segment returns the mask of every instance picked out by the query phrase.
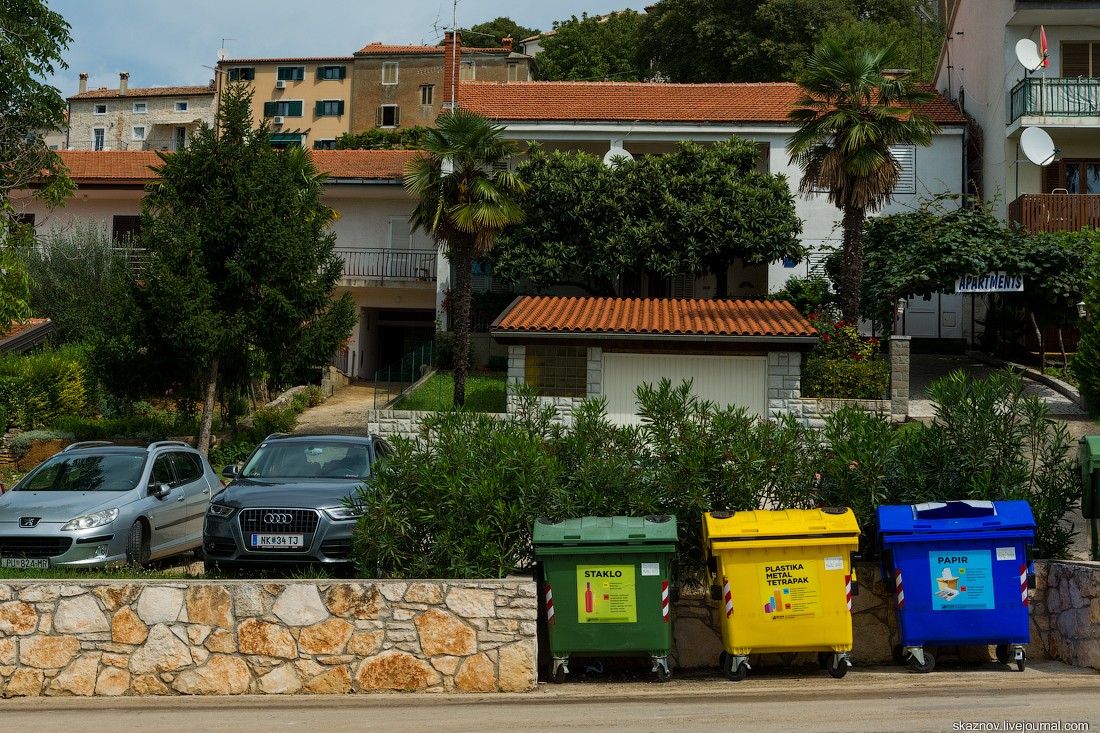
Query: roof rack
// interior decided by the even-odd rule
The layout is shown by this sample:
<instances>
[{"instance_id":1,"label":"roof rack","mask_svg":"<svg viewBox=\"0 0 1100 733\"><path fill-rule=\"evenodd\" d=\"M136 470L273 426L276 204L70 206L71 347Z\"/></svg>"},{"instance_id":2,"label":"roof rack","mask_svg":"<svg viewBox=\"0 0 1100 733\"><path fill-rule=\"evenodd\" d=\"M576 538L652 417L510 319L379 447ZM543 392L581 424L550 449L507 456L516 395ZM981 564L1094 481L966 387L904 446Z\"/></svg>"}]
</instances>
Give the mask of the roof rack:
<instances>
[{"instance_id":1,"label":"roof rack","mask_svg":"<svg viewBox=\"0 0 1100 733\"><path fill-rule=\"evenodd\" d=\"M160 441L154 441L148 444L149 448L164 446L179 446L192 447L187 442L176 440L162 440Z\"/></svg>"},{"instance_id":2,"label":"roof rack","mask_svg":"<svg viewBox=\"0 0 1100 733\"><path fill-rule=\"evenodd\" d=\"M72 449L82 448L94 446L115 445L112 441L102 440L94 440L90 441L81 441L72 443L62 449L62 452L68 451Z\"/></svg>"},{"instance_id":3,"label":"roof rack","mask_svg":"<svg viewBox=\"0 0 1100 733\"><path fill-rule=\"evenodd\" d=\"M273 438L284 437L288 437L290 434L282 432L277 432L271 434L267 436L264 440L269 440Z\"/></svg>"}]
</instances>

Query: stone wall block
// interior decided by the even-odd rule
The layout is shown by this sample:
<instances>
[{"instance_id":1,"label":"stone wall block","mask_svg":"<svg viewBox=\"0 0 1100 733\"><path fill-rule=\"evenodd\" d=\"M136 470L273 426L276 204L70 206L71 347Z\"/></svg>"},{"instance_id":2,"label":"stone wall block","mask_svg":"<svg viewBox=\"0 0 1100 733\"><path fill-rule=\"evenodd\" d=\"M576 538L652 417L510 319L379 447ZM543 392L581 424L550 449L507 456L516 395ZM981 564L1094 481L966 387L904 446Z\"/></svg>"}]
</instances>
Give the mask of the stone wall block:
<instances>
[{"instance_id":1,"label":"stone wall block","mask_svg":"<svg viewBox=\"0 0 1100 733\"><path fill-rule=\"evenodd\" d=\"M497 687L494 666L485 654L476 654L465 659L454 678L456 688L462 691L473 692L482 692L495 691Z\"/></svg>"},{"instance_id":2,"label":"stone wall block","mask_svg":"<svg viewBox=\"0 0 1100 733\"><path fill-rule=\"evenodd\" d=\"M161 682L156 675L150 674L145 674L134 678L131 687L131 692L136 695L142 696L147 695L167 695L169 692L169 688Z\"/></svg>"},{"instance_id":3,"label":"stone wall block","mask_svg":"<svg viewBox=\"0 0 1100 733\"><path fill-rule=\"evenodd\" d=\"M449 609L459 616L467 618L482 617L495 617L495 593L490 590L482 590L467 588L453 588L446 594L446 604Z\"/></svg>"},{"instance_id":4,"label":"stone wall block","mask_svg":"<svg viewBox=\"0 0 1100 733\"><path fill-rule=\"evenodd\" d=\"M310 654L339 654L343 652L354 630L352 624L340 618L331 618L319 624L302 629L298 642L300 651Z\"/></svg>"},{"instance_id":5,"label":"stone wall block","mask_svg":"<svg viewBox=\"0 0 1100 733\"><path fill-rule=\"evenodd\" d=\"M260 692L268 694L290 694L299 692L304 687L293 664L285 664L277 668L260 678L257 683Z\"/></svg>"},{"instance_id":6,"label":"stone wall block","mask_svg":"<svg viewBox=\"0 0 1100 733\"><path fill-rule=\"evenodd\" d=\"M41 669L23 667L16 670L3 690L4 697L36 697L42 694L45 675Z\"/></svg>"},{"instance_id":7,"label":"stone wall block","mask_svg":"<svg viewBox=\"0 0 1100 733\"><path fill-rule=\"evenodd\" d=\"M290 659L297 658L297 649L294 638L286 628L256 619L247 619L238 626L237 634L239 650L241 654Z\"/></svg>"},{"instance_id":8,"label":"stone wall block","mask_svg":"<svg viewBox=\"0 0 1100 733\"><path fill-rule=\"evenodd\" d=\"M7 666L16 664L17 659L16 648L16 638L10 637L0 637L0 666Z\"/></svg>"},{"instance_id":9,"label":"stone wall block","mask_svg":"<svg viewBox=\"0 0 1100 733\"><path fill-rule=\"evenodd\" d=\"M318 623L328 618L330 614L320 596L317 585L311 583L302 583L289 586L279 594L272 609L274 614L287 626L306 626Z\"/></svg>"},{"instance_id":10,"label":"stone wall block","mask_svg":"<svg viewBox=\"0 0 1100 733\"><path fill-rule=\"evenodd\" d=\"M36 636L20 640L19 645L19 662L26 666L41 669L57 669L65 667L70 663L80 650L80 641L74 636Z\"/></svg>"},{"instance_id":11,"label":"stone wall block","mask_svg":"<svg viewBox=\"0 0 1100 733\"><path fill-rule=\"evenodd\" d=\"M347 648L348 653L363 657L370 656L377 653L381 649L384 636L383 632L380 631L376 632L360 632L352 634L348 641Z\"/></svg>"},{"instance_id":12,"label":"stone wall block","mask_svg":"<svg viewBox=\"0 0 1100 733\"><path fill-rule=\"evenodd\" d=\"M139 594L141 586L126 584L124 585L112 585L98 586L93 589L93 593L99 600L101 605L107 612L112 613L125 606L132 604Z\"/></svg>"},{"instance_id":13,"label":"stone wall block","mask_svg":"<svg viewBox=\"0 0 1100 733\"><path fill-rule=\"evenodd\" d=\"M205 666L198 669L190 669L183 672L173 681L172 688L184 694L201 695L225 694L236 695L243 694L249 691L251 677L247 664L239 658L226 655L213 655Z\"/></svg>"},{"instance_id":14,"label":"stone wall block","mask_svg":"<svg viewBox=\"0 0 1100 733\"><path fill-rule=\"evenodd\" d=\"M386 602L377 586L372 584L365 587L357 584L342 584L331 587L324 595L324 603L330 613L336 616L360 619L378 619ZM401 584L402 595L404 591L404 584Z\"/></svg>"},{"instance_id":15,"label":"stone wall block","mask_svg":"<svg viewBox=\"0 0 1100 733\"><path fill-rule=\"evenodd\" d=\"M408 603L415 603L431 605L439 605L442 601L442 597L441 590L438 584L428 583L411 583L408 588L404 597L404 601Z\"/></svg>"},{"instance_id":16,"label":"stone wall block","mask_svg":"<svg viewBox=\"0 0 1100 733\"><path fill-rule=\"evenodd\" d=\"M136 674L143 675L180 669L193 664L190 648L177 637L168 626L158 625L153 627L143 645L130 656L130 671Z\"/></svg>"},{"instance_id":17,"label":"stone wall block","mask_svg":"<svg viewBox=\"0 0 1100 733\"><path fill-rule=\"evenodd\" d=\"M214 627L231 628L234 623L232 603L232 597L228 589L223 586L211 585L190 586L186 593L186 606L188 623Z\"/></svg>"},{"instance_id":18,"label":"stone wall block","mask_svg":"<svg viewBox=\"0 0 1100 733\"><path fill-rule=\"evenodd\" d=\"M59 603L53 619L53 628L55 633L74 634L109 631L111 627L95 598L91 595L85 594L63 599Z\"/></svg>"},{"instance_id":19,"label":"stone wall block","mask_svg":"<svg viewBox=\"0 0 1100 733\"><path fill-rule=\"evenodd\" d=\"M420 645L425 656L448 655L456 655L463 656L475 653L477 648L476 632L452 616L433 608L416 617L414 622L419 636Z\"/></svg>"},{"instance_id":20,"label":"stone wall block","mask_svg":"<svg viewBox=\"0 0 1100 733\"><path fill-rule=\"evenodd\" d=\"M51 681L46 690L46 695L92 696L95 691L100 653L81 655Z\"/></svg>"},{"instance_id":21,"label":"stone wall block","mask_svg":"<svg viewBox=\"0 0 1100 733\"><path fill-rule=\"evenodd\" d=\"M20 600L0 604L0 635L8 636L13 635L27 635L33 633L38 625L38 616L34 607L28 602Z\"/></svg>"},{"instance_id":22,"label":"stone wall block","mask_svg":"<svg viewBox=\"0 0 1100 733\"><path fill-rule=\"evenodd\" d=\"M242 583L232 587L232 598L234 613L237 619L264 615L267 611L265 594L261 586L251 583Z\"/></svg>"},{"instance_id":23,"label":"stone wall block","mask_svg":"<svg viewBox=\"0 0 1100 733\"><path fill-rule=\"evenodd\" d=\"M498 683L500 691L509 692L519 692L534 689L537 683L537 653L536 646L533 636L526 641L521 641L501 647L498 654Z\"/></svg>"},{"instance_id":24,"label":"stone wall block","mask_svg":"<svg viewBox=\"0 0 1100 733\"><path fill-rule=\"evenodd\" d=\"M347 666L339 666L312 677L302 686L305 692L316 694L345 694L353 690L351 674Z\"/></svg>"},{"instance_id":25,"label":"stone wall block","mask_svg":"<svg viewBox=\"0 0 1100 733\"><path fill-rule=\"evenodd\" d=\"M427 662L404 652L389 651L364 660L355 675L355 681L363 690L421 690L441 683L442 678Z\"/></svg>"},{"instance_id":26,"label":"stone wall block","mask_svg":"<svg viewBox=\"0 0 1100 733\"><path fill-rule=\"evenodd\" d=\"M184 594L182 589L155 585L145 586L141 592L136 604L135 610L140 619L149 625L174 623L178 620L183 609Z\"/></svg>"},{"instance_id":27,"label":"stone wall block","mask_svg":"<svg viewBox=\"0 0 1100 733\"><path fill-rule=\"evenodd\" d=\"M125 694L129 691L131 683L131 676L126 670L111 666L106 666L101 669L96 680L94 694L98 696L120 696Z\"/></svg>"}]
</instances>

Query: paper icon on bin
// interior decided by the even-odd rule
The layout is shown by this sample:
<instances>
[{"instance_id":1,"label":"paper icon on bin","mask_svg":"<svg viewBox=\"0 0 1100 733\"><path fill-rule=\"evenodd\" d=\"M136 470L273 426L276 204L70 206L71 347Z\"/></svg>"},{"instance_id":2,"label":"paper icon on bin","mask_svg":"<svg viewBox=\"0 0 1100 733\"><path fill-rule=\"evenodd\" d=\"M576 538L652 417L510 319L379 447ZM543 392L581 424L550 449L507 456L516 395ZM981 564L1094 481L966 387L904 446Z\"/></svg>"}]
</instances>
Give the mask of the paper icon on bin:
<instances>
[{"instance_id":1,"label":"paper icon on bin","mask_svg":"<svg viewBox=\"0 0 1100 733\"><path fill-rule=\"evenodd\" d=\"M949 590L957 593L958 591L959 578L953 575L950 568L945 567L942 571L941 577L937 578L937 585L940 590Z\"/></svg>"}]
</instances>

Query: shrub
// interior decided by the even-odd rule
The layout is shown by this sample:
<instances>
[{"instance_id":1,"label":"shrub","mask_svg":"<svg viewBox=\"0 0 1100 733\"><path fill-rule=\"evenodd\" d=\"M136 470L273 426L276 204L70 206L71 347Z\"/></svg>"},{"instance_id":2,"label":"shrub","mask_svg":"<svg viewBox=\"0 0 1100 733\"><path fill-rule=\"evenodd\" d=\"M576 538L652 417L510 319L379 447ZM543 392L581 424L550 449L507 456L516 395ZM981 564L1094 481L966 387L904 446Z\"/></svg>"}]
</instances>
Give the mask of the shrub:
<instances>
[{"instance_id":1,"label":"shrub","mask_svg":"<svg viewBox=\"0 0 1100 733\"><path fill-rule=\"evenodd\" d=\"M4 409L12 426L23 429L40 428L63 416L84 414L87 408L89 392L82 350L75 348L68 348L58 351L44 351L27 354L14 354L0 357L0 409Z\"/></svg>"},{"instance_id":2,"label":"shrub","mask_svg":"<svg viewBox=\"0 0 1100 733\"><path fill-rule=\"evenodd\" d=\"M32 430L21 433L13 438L10 444L11 451L17 455L22 456L26 454L34 442L42 441L57 440L70 441L74 440L73 434L62 431L46 430Z\"/></svg>"},{"instance_id":3,"label":"shrub","mask_svg":"<svg viewBox=\"0 0 1100 733\"><path fill-rule=\"evenodd\" d=\"M323 388L318 385L308 385L304 392L307 398L307 406L312 408L318 406L326 400Z\"/></svg>"},{"instance_id":4,"label":"shrub","mask_svg":"<svg viewBox=\"0 0 1100 733\"><path fill-rule=\"evenodd\" d=\"M803 361L801 373L802 396L811 397L854 399L881 399L889 386L890 368L888 363L877 358L879 343L877 339L862 337L854 325L843 321L834 321L812 313L809 318L821 336L819 342Z\"/></svg>"},{"instance_id":5,"label":"shrub","mask_svg":"<svg viewBox=\"0 0 1100 733\"><path fill-rule=\"evenodd\" d=\"M209 452L209 462L214 469L220 472L221 467L241 462L251 453L257 443L250 440L239 439L223 441Z\"/></svg>"},{"instance_id":6,"label":"shrub","mask_svg":"<svg viewBox=\"0 0 1100 733\"><path fill-rule=\"evenodd\" d=\"M800 277L792 277L787 280L782 290L768 296L768 300L787 300L802 314L808 316L812 314L820 313L832 307L837 302L837 296L831 292L829 280L821 275L812 274L804 278Z\"/></svg>"}]
</instances>

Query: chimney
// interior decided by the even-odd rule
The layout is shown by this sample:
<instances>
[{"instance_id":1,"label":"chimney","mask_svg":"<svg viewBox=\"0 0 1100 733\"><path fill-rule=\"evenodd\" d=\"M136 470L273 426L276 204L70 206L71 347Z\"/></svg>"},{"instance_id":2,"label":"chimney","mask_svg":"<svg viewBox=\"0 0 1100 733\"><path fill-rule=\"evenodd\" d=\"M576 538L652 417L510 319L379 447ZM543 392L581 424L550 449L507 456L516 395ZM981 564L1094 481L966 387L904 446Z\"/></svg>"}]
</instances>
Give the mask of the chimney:
<instances>
[{"instance_id":1,"label":"chimney","mask_svg":"<svg viewBox=\"0 0 1100 733\"><path fill-rule=\"evenodd\" d=\"M128 84L129 72L120 72L119 93L120 96L126 96L128 88Z\"/></svg>"},{"instance_id":2,"label":"chimney","mask_svg":"<svg viewBox=\"0 0 1100 733\"><path fill-rule=\"evenodd\" d=\"M79 75L79 86L78 93L81 94L85 93L87 91L87 87L89 75L87 72L81 72Z\"/></svg>"},{"instance_id":3,"label":"chimney","mask_svg":"<svg viewBox=\"0 0 1100 733\"><path fill-rule=\"evenodd\" d=\"M445 32L444 53L444 97L443 110L455 109L458 105L458 86L460 79L461 41L461 34L454 31Z\"/></svg>"},{"instance_id":4,"label":"chimney","mask_svg":"<svg viewBox=\"0 0 1100 733\"><path fill-rule=\"evenodd\" d=\"M513 47L513 38L509 36L510 37L505 37L502 41L502 48L512 53Z\"/></svg>"}]
</instances>

